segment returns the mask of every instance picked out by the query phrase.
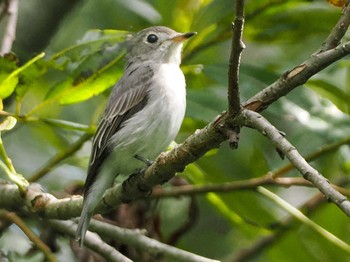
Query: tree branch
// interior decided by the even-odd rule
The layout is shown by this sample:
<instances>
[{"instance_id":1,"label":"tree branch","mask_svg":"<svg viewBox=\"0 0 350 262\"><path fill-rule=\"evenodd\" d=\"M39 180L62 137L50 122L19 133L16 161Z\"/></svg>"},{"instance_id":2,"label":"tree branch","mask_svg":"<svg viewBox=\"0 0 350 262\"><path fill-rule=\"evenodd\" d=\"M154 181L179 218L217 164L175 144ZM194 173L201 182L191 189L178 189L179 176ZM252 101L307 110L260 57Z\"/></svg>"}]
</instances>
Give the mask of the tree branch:
<instances>
[{"instance_id":1,"label":"tree branch","mask_svg":"<svg viewBox=\"0 0 350 262\"><path fill-rule=\"evenodd\" d=\"M63 150L59 152L54 156L43 166L32 175L28 180L30 182L34 182L38 180L51 171L51 169L63 160L70 156L80 149L84 143L92 137L92 133L86 133L83 135L75 142L68 147Z\"/></svg>"},{"instance_id":2,"label":"tree branch","mask_svg":"<svg viewBox=\"0 0 350 262\"><path fill-rule=\"evenodd\" d=\"M33 242L36 247L43 253L46 258L47 261L53 262L57 261L56 257L51 251L47 245L31 230L21 218L17 216L17 214L3 210L1 211L0 212L0 219L4 219L8 221L17 225L28 238L29 240Z\"/></svg>"},{"instance_id":3,"label":"tree branch","mask_svg":"<svg viewBox=\"0 0 350 262\"><path fill-rule=\"evenodd\" d=\"M113 225L109 224L96 220L91 220L91 230L97 232L101 235L114 239L118 240L123 243L134 247L138 249L154 255L161 254L165 255L169 259L174 259L174 261L203 262L213 262L217 260L209 259L174 247L160 242L146 236L139 230L133 230L121 228Z\"/></svg>"},{"instance_id":4,"label":"tree branch","mask_svg":"<svg viewBox=\"0 0 350 262\"><path fill-rule=\"evenodd\" d=\"M348 0L345 6L342 11L342 14L336 25L323 43L319 51L318 49L318 52L320 52L334 48L339 45L339 44L341 40L344 36L350 24L350 11L349 2Z\"/></svg>"},{"instance_id":5,"label":"tree branch","mask_svg":"<svg viewBox=\"0 0 350 262\"><path fill-rule=\"evenodd\" d=\"M228 192L248 190L253 190L260 186L268 186L275 185L285 187L296 186L313 187L313 185L308 181L302 178L295 178L291 177L285 178L273 178L270 174L263 176L249 179L245 180L228 182L224 183L203 185L187 185L179 186L175 187L170 190L164 190L160 189L152 193L151 197L153 198L176 197L190 195L194 195L203 194L211 192L217 192L223 193Z\"/></svg>"},{"instance_id":6,"label":"tree branch","mask_svg":"<svg viewBox=\"0 0 350 262\"><path fill-rule=\"evenodd\" d=\"M244 0L237 0L236 3L235 10L236 14L234 23L232 25L232 29L233 33L231 45L231 52L229 61L228 84L228 113L230 116L234 116L238 114L241 108L239 90L239 70L240 66L241 54L245 46L242 40L243 29L244 25Z\"/></svg>"},{"instance_id":7,"label":"tree branch","mask_svg":"<svg viewBox=\"0 0 350 262\"><path fill-rule=\"evenodd\" d=\"M283 96L287 94L297 87L303 84L308 81L308 79L328 66L338 60L350 54L350 42L347 42L341 45L340 45L333 49L318 53L315 53L302 63L291 70L286 72L276 81L266 88L259 92L244 103L243 102L243 106L248 109L259 112L264 110L271 104Z\"/></svg>"},{"instance_id":8,"label":"tree branch","mask_svg":"<svg viewBox=\"0 0 350 262\"><path fill-rule=\"evenodd\" d=\"M0 52L0 56L10 52L12 48L13 42L15 41L16 31L17 20L18 8L18 4L19 0L8 0L9 2L7 10L8 16L8 20L4 35Z\"/></svg>"},{"instance_id":9,"label":"tree branch","mask_svg":"<svg viewBox=\"0 0 350 262\"><path fill-rule=\"evenodd\" d=\"M309 181L314 185L329 199L333 202L350 218L350 203L345 196L344 196L332 187L327 179L326 179L316 170L309 165L305 160L298 152L295 147L288 142L275 127L271 124L259 114L255 112L248 110L244 110L241 115L242 119L246 124L248 126L255 128L270 139L275 147L284 154L295 167L303 176L303 177Z\"/></svg>"},{"instance_id":10,"label":"tree branch","mask_svg":"<svg viewBox=\"0 0 350 262\"><path fill-rule=\"evenodd\" d=\"M272 234L263 237L259 239L252 245L248 247L242 249L237 252L234 256L231 261L236 262L242 262L249 261L259 256L264 250L277 242L282 237L292 229L297 228L295 227L301 223L297 222L295 218L291 216L288 217L274 224L273 228L270 229L274 230ZM306 215L310 214L326 202L324 197L321 193L319 193L311 198L298 209L303 210Z\"/></svg>"},{"instance_id":11,"label":"tree branch","mask_svg":"<svg viewBox=\"0 0 350 262\"><path fill-rule=\"evenodd\" d=\"M348 144L350 143L350 136L343 138L333 143L322 146L320 149L307 156L305 156L305 161L310 162L320 157L321 156L334 151L343 145ZM272 172L271 176L275 178L279 177L289 171L293 169L294 169L294 167L292 163L288 163L288 164Z\"/></svg>"},{"instance_id":12,"label":"tree branch","mask_svg":"<svg viewBox=\"0 0 350 262\"><path fill-rule=\"evenodd\" d=\"M242 262L249 261L256 257L269 247L275 244L279 240L287 233L296 228L300 223L292 216L288 216L274 224L269 227L272 231L272 234L263 237L259 239L252 245L237 252L231 261L238 262ZM318 193L308 200L302 205L298 209L302 211L305 215L309 216L320 207L327 202L323 194ZM336 182L336 186L346 186L349 182L340 181Z\"/></svg>"},{"instance_id":13,"label":"tree branch","mask_svg":"<svg viewBox=\"0 0 350 262\"><path fill-rule=\"evenodd\" d=\"M107 244L96 234L88 231L85 238L84 245L104 257L107 261L120 262L131 262L131 260L123 255L112 247ZM61 232L67 235L74 239L75 235L75 231L77 226L74 222L70 221L47 220L47 222L51 225L53 230Z\"/></svg>"},{"instance_id":14,"label":"tree branch","mask_svg":"<svg viewBox=\"0 0 350 262\"><path fill-rule=\"evenodd\" d=\"M298 209L277 195L263 187L257 187L257 191L279 206L288 213L295 218L316 232L321 236L336 246L344 251L349 254L350 252L350 246L345 242L340 239L327 230L311 220Z\"/></svg>"}]
</instances>

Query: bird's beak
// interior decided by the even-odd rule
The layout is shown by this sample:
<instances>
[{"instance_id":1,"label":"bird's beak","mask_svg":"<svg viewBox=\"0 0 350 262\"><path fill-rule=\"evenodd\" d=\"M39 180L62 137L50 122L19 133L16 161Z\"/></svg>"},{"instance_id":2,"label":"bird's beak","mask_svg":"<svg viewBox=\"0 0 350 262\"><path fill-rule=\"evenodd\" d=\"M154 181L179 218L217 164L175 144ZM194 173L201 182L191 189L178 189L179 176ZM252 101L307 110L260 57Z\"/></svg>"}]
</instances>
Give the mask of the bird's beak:
<instances>
[{"instance_id":1,"label":"bird's beak","mask_svg":"<svg viewBox=\"0 0 350 262\"><path fill-rule=\"evenodd\" d=\"M183 42L193 36L197 34L197 32L187 32L189 33L180 34L170 39L172 41L176 43L179 43Z\"/></svg>"}]
</instances>

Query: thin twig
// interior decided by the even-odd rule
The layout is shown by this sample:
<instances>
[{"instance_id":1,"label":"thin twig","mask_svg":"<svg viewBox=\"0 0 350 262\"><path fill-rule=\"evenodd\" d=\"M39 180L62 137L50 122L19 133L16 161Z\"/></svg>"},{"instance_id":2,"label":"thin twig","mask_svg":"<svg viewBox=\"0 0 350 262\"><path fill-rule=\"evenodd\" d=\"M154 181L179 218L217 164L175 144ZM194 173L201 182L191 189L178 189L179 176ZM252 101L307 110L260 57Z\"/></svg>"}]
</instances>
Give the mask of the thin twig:
<instances>
[{"instance_id":1,"label":"thin twig","mask_svg":"<svg viewBox=\"0 0 350 262\"><path fill-rule=\"evenodd\" d=\"M293 216L289 216L274 224L269 229L273 230L272 234L263 237L259 239L252 245L248 247L242 249L235 253L235 255L231 261L236 262L242 262L249 261L257 257L265 250L276 243L287 233L301 224ZM327 201L322 193L319 193L314 196L308 200L302 205L298 209L302 211L305 215L309 216L324 204L328 202ZM339 181L335 183L338 186L345 186L349 182Z\"/></svg>"},{"instance_id":2,"label":"thin twig","mask_svg":"<svg viewBox=\"0 0 350 262\"><path fill-rule=\"evenodd\" d=\"M323 237L332 243L349 254L350 252L350 246L345 242L340 239L316 223L311 220L299 210L275 194L263 187L259 186L257 189L257 193L258 192L271 200L286 211L292 216L318 233Z\"/></svg>"},{"instance_id":3,"label":"thin twig","mask_svg":"<svg viewBox=\"0 0 350 262\"><path fill-rule=\"evenodd\" d=\"M186 185L175 187L170 190L166 190L160 189L152 192L151 198L159 198L178 197L180 196L205 194L210 192L221 193L229 193L235 191L255 190L258 186L275 186L286 187L299 186L303 187L316 188L313 184L303 178L288 177L284 178L273 178L270 173L261 177L244 180L215 184L203 185ZM339 187L332 184L330 185L343 194L350 197L350 191L344 188Z\"/></svg>"},{"instance_id":4,"label":"thin twig","mask_svg":"<svg viewBox=\"0 0 350 262\"><path fill-rule=\"evenodd\" d=\"M239 74L241 55L243 50L245 46L242 40L243 29L244 25L244 0L236 0L235 12L236 12L234 24L232 25L232 29L233 33L231 45L231 52L229 61L228 84L228 112L230 116L234 116L238 114L241 108L239 90Z\"/></svg>"},{"instance_id":5,"label":"thin twig","mask_svg":"<svg viewBox=\"0 0 350 262\"><path fill-rule=\"evenodd\" d=\"M320 157L321 156L334 151L343 145L348 144L350 143L350 136L342 139L333 143L322 146L320 149L305 157L306 162L310 162ZM284 174L294 169L294 167L292 163L288 163L288 164L272 172L271 171L271 176L275 178L279 177Z\"/></svg>"},{"instance_id":6,"label":"thin twig","mask_svg":"<svg viewBox=\"0 0 350 262\"><path fill-rule=\"evenodd\" d=\"M7 10L8 16L8 20L4 35L0 52L0 56L10 52L12 48L12 46L15 40L18 10L18 6L19 0L9 0L8 8Z\"/></svg>"},{"instance_id":7,"label":"thin twig","mask_svg":"<svg viewBox=\"0 0 350 262\"><path fill-rule=\"evenodd\" d=\"M323 177L320 173L308 164L305 160L299 153L294 146L289 143L277 129L258 113L248 110L244 110L242 113L242 119L247 125L256 129L269 138L275 147L282 152L302 175L321 191L324 195L338 206L346 215L350 217L350 203L345 196L344 196L332 187L327 179Z\"/></svg>"},{"instance_id":8,"label":"thin twig","mask_svg":"<svg viewBox=\"0 0 350 262\"><path fill-rule=\"evenodd\" d=\"M36 235L35 234L17 214L3 210L1 211L0 212L0 218L3 219L7 220L17 225L28 238L45 256L48 261L55 262L57 261L57 259L48 246Z\"/></svg>"},{"instance_id":9,"label":"thin twig","mask_svg":"<svg viewBox=\"0 0 350 262\"><path fill-rule=\"evenodd\" d=\"M85 133L84 135L79 138L79 139L64 150L59 152L54 156L43 166L32 175L28 180L30 182L34 182L38 180L48 173L54 167L59 163L73 154L81 148L84 143L92 137L92 133Z\"/></svg>"},{"instance_id":10,"label":"thin twig","mask_svg":"<svg viewBox=\"0 0 350 262\"><path fill-rule=\"evenodd\" d=\"M335 25L333 29L326 39L323 43L321 47L317 52L319 52L327 50L334 48L339 45L339 44L341 40L344 36L350 24L350 9L349 2L348 0L345 6L342 11L342 14L336 25Z\"/></svg>"},{"instance_id":11,"label":"thin twig","mask_svg":"<svg viewBox=\"0 0 350 262\"><path fill-rule=\"evenodd\" d=\"M263 237L259 239L254 243L248 247L242 249L235 253L231 261L234 262L243 262L250 261L257 257L265 250L269 247L276 243L286 234L299 225L294 217L288 215L288 217L274 224L273 228L274 230L272 234ZM304 210L306 214L310 214L326 202L324 196L320 193L315 196L302 205L299 209Z\"/></svg>"},{"instance_id":12,"label":"thin twig","mask_svg":"<svg viewBox=\"0 0 350 262\"><path fill-rule=\"evenodd\" d=\"M151 196L153 198L162 198L183 196L188 195L192 195L205 194L211 192L222 193L226 193L236 191L253 190L260 186L268 186L274 185L286 187L295 186L313 187L313 185L308 181L302 178L294 178L290 177L286 178L281 178L273 179L270 175L266 175L261 177L255 178L251 178L246 180L236 181L229 182L216 184L196 185L187 185L179 186L175 187L170 190L158 190L153 192Z\"/></svg>"}]
</instances>

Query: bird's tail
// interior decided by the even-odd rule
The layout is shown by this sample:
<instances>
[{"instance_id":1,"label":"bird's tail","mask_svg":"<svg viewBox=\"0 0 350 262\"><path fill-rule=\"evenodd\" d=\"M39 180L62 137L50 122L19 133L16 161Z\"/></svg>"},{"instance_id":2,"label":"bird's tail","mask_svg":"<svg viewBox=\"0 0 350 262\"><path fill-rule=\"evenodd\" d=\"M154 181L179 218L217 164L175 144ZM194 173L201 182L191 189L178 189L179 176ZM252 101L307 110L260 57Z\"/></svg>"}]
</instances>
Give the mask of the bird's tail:
<instances>
[{"instance_id":1,"label":"bird's tail","mask_svg":"<svg viewBox=\"0 0 350 262\"><path fill-rule=\"evenodd\" d=\"M101 171L99 175L95 179L90 187L85 190L84 196L83 207L81 215L76 232L75 238L79 243L81 247L84 242L85 236L95 209L98 204L102 198L105 192L112 184L114 180L115 176L112 169L110 172L108 168L109 173L104 173Z\"/></svg>"},{"instance_id":2,"label":"bird's tail","mask_svg":"<svg viewBox=\"0 0 350 262\"><path fill-rule=\"evenodd\" d=\"M90 205L87 202L88 199L84 199L83 208L81 215L76 232L75 239L75 240L79 242L80 247L82 247L84 242L85 236L88 229L89 224L92 217L93 212L92 210L88 210L90 209Z\"/></svg>"}]
</instances>

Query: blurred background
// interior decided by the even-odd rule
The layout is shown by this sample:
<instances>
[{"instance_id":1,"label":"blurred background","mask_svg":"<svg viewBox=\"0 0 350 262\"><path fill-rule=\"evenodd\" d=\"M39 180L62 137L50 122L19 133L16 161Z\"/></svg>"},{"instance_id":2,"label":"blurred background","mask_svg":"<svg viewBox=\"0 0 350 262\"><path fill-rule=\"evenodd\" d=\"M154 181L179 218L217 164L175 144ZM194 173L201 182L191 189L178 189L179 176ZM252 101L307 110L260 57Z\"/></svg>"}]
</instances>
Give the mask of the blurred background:
<instances>
[{"instance_id":1,"label":"blurred background","mask_svg":"<svg viewBox=\"0 0 350 262\"><path fill-rule=\"evenodd\" d=\"M17 171L32 181L41 184L46 191L61 197L80 192L84 179L91 146L89 141L110 92L110 88L122 74L124 63L118 43L125 35L125 31L135 32L153 25L164 25L180 32L195 31L199 33L184 46L182 67L187 79L187 108L186 117L176 142L180 143L196 130L205 126L227 108L227 77L231 38L231 23L234 18L234 0L106 0L102 1L64 0L20 0L16 38L12 51L17 55L18 65L23 65L44 51L45 57L23 73L15 93L4 100L4 110L23 116L14 129L2 135L5 147ZM125 226L147 228L153 237L200 255L226 261L349 261L349 253L316 232L306 224L295 221L285 210L252 189L220 193L213 192L190 197L164 198L141 201L131 206L135 209L122 219L120 209L108 217ZM246 46L242 58L240 81L242 102L272 83L284 72L300 64L319 48L341 15L341 8L333 6L324 0L263 0L257 1L247 0L245 12L244 42ZM280 130L286 133L286 137L304 157L319 153L311 164L333 183L339 183L344 187L349 186L350 154L349 149L350 113L349 60L343 59L317 74L309 81L270 106L263 115ZM289 161L281 159L269 141L255 130L243 128L238 149L232 151L226 142L218 150L212 150L163 187L168 188L184 184L207 185L243 180L248 182L284 167ZM316 189L299 186L272 186L268 188L296 207L302 206L310 218L344 241L350 243L350 224L348 218L332 204L327 204ZM0 252L17 260L40 261L42 257L16 226L2 229L0 240ZM76 259L68 237L55 235L57 254L62 262ZM47 229L35 219L26 218L28 225L41 235ZM87 85L76 91L74 84L80 76L82 82L93 75L92 88ZM300 177L299 173L293 170L289 172L281 171L281 177ZM0 23L0 36L4 35L6 16ZM107 40L96 47L94 41L101 38ZM321 151L324 147L335 144L334 149ZM76 142L80 147L68 152ZM249 256L241 258L245 251L250 252ZM75 94L67 98L67 91ZM6 178L0 169L0 178ZM59 154L64 155L53 163ZM134 219L138 222L125 225ZM110 68L103 67L111 62Z\"/></svg>"}]
</instances>

